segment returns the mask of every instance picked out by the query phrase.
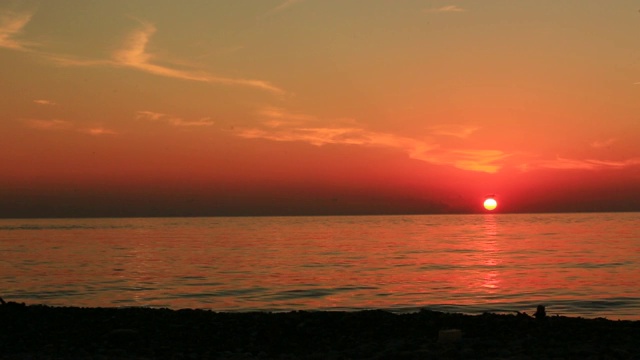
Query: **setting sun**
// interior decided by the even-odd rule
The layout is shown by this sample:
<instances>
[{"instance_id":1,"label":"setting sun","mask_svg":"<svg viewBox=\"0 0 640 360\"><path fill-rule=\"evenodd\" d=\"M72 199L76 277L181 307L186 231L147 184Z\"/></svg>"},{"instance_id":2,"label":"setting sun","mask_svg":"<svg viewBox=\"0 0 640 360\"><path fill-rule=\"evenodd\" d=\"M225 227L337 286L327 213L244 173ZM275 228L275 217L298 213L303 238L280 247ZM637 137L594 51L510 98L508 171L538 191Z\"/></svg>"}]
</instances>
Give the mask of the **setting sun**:
<instances>
[{"instance_id":1,"label":"setting sun","mask_svg":"<svg viewBox=\"0 0 640 360\"><path fill-rule=\"evenodd\" d=\"M0 81L2 152L0 159L0 218L191 216L269 216L393 214L531 213L599 211L640 211L640 126L637 118L640 71L637 53L640 14L634 1L567 0L550 11L541 1L453 1L451 5L435 1L312 1L292 0L179 2L171 0L82 1L83 6L70 6L74 1L0 0ZM501 204L482 206L496 191Z\"/></svg>"},{"instance_id":2,"label":"setting sun","mask_svg":"<svg viewBox=\"0 0 640 360\"><path fill-rule=\"evenodd\" d=\"M493 198L487 198L484 202L484 208L487 210L494 210L497 206L497 201Z\"/></svg>"}]
</instances>

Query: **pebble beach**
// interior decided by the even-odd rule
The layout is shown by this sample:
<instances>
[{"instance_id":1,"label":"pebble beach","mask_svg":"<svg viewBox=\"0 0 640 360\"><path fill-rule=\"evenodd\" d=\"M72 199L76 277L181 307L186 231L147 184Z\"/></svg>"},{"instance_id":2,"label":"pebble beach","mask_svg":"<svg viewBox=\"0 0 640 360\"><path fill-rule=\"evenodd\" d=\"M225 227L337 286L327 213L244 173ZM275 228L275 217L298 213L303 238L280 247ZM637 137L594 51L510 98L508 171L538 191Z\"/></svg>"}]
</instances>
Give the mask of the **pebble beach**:
<instances>
[{"instance_id":1,"label":"pebble beach","mask_svg":"<svg viewBox=\"0 0 640 360\"><path fill-rule=\"evenodd\" d=\"M396 314L380 310L346 312L338 311L302 311L277 313L259 312L229 313L188 309L178 310L143 308L96 308L56 307L6 302L0 305L0 358L5 359L640 359L640 321L619 321L557 316L534 316L525 313L468 315L424 310L405 314Z\"/></svg>"}]
</instances>

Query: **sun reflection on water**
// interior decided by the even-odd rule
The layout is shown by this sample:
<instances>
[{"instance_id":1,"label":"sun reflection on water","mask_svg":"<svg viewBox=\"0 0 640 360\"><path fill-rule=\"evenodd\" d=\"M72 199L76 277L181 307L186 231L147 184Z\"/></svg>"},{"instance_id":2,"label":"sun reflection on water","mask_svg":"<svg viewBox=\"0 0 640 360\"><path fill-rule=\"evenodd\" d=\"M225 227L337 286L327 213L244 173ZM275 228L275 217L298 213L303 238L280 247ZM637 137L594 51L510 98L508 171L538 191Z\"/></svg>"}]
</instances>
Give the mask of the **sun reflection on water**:
<instances>
[{"instance_id":1,"label":"sun reflection on water","mask_svg":"<svg viewBox=\"0 0 640 360\"><path fill-rule=\"evenodd\" d=\"M0 285L7 290L5 299L59 305L98 306L147 306L207 308L223 311L385 308L405 308L440 305L480 309L522 309L522 303L549 303L553 301L584 307L590 304L607 304L608 299L627 307L623 316L637 318L640 265L638 216L634 214L609 216L582 214L545 215L491 214L452 216L327 217L289 218L111 219L20 222L16 224L5 221L5 232L0 231L0 250L12 255L3 258ZM594 312L603 315L607 308L599 306Z\"/></svg>"},{"instance_id":2,"label":"sun reflection on water","mask_svg":"<svg viewBox=\"0 0 640 360\"><path fill-rule=\"evenodd\" d=\"M497 292L500 288L501 281L500 277L499 266L501 264L501 260L498 245L498 226L495 214L484 214L483 233L483 237L478 242L480 253L484 267L482 271L482 282L481 287L491 293Z\"/></svg>"}]
</instances>

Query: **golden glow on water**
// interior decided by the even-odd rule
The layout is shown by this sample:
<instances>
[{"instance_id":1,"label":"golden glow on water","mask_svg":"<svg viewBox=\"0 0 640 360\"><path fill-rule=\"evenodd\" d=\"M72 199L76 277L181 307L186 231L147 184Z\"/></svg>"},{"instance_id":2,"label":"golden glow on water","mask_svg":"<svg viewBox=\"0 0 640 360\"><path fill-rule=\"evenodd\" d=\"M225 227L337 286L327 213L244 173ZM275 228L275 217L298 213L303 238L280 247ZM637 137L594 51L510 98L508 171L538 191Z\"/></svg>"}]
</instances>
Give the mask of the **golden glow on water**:
<instances>
[{"instance_id":1,"label":"golden glow on water","mask_svg":"<svg viewBox=\"0 0 640 360\"><path fill-rule=\"evenodd\" d=\"M640 252L638 214L587 214L507 215L490 213L482 215L342 217L63 220L0 221L0 250L4 255L0 282L5 300L14 299L31 303L86 306L152 306L178 308L208 308L227 311L316 309L405 308L439 305L449 305L478 310L495 309L532 311L521 304L546 303L550 313L607 316L611 318L639 318ZM622 309L607 306L609 301L631 302ZM572 308L594 303L601 305L588 308Z\"/></svg>"}]
</instances>

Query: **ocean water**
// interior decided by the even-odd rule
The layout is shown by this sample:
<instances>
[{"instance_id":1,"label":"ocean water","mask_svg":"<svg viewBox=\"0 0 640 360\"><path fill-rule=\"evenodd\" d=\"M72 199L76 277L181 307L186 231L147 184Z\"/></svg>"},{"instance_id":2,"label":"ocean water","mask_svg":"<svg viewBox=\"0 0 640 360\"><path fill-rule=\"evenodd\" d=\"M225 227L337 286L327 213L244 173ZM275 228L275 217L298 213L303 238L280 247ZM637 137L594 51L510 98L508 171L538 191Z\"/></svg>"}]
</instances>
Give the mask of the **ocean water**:
<instances>
[{"instance_id":1,"label":"ocean water","mask_svg":"<svg viewBox=\"0 0 640 360\"><path fill-rule=\"evenodd\" d=\"M583 214L503 214L392 216L186 218L63 219L0 220L0 296L9 301L65 306L137 306L178 308L202 308L220 311L264 311L385 309L397 312L410 312L423 308L467 313L523 311L532 314L538 304L547 305L547 314L556 315L640 320L640 213L587 213Z\"/></svg>"}]
</instances>

